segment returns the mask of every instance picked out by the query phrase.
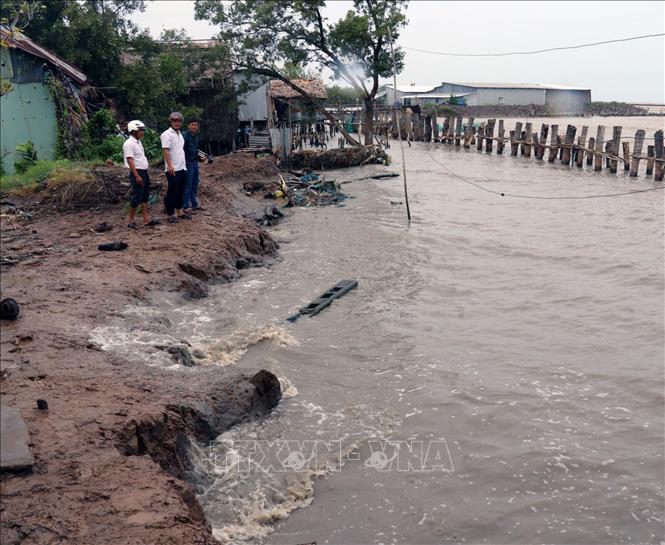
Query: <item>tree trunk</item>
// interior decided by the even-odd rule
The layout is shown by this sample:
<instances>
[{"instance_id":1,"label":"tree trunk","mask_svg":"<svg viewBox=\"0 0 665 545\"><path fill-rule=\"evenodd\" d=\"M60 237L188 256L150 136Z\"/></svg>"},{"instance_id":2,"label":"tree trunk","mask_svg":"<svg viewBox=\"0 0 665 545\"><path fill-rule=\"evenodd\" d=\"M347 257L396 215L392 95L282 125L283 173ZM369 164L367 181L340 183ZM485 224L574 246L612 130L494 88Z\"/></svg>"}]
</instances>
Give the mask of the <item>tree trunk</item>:
<instances>
[{"instance_id":1,"label":"tree trunk","mask_svg":"<svg viewBox=\"0 0 665 545\"><path fill-rule=\"evenodd\" d=\"M372 145L374 137L374 105L372 99L368 100L364 100L363 125L363 133L364 141L365 145Z\"/></svg>"}]
</instances>

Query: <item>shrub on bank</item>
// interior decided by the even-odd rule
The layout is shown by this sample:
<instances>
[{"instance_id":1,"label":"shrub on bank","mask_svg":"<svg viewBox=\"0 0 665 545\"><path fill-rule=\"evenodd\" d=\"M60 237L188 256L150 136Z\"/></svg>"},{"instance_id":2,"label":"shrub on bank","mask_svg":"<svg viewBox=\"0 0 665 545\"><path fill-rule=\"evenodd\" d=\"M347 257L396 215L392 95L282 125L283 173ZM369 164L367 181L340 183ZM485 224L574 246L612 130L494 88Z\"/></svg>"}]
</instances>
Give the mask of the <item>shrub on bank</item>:
<instances>
[{"instance_id":1,"label":"shrub on bank","mask_svg":"<svg viewBox=\"0 0 665 545\"><path fill-rule=\"evenodd\" d=\"M24 172L0 177L0 190L2 193L13 192L32 192L41 188L51 183L72 183L83 180L91 165L91 162L77 162L65 159L53 161L38 161L27 168Z\"/></svg>"}]
</instances>

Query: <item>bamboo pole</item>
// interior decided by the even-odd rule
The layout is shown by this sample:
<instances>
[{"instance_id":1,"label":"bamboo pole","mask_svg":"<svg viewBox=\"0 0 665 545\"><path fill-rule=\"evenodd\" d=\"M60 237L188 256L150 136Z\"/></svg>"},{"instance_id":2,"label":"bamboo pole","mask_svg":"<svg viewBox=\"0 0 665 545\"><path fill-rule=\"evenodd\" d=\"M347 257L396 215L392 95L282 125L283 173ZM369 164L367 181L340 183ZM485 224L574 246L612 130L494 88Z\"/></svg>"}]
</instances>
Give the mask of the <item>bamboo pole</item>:
<instances>
[{"instance_id":1,"label":"bamboo pole","mask_svg":"<svg viewBox=\"0 0 665 545\"><path fill-rule=\"evenodd\" d=\"M654 135L654 152L656 161L655 166L654 181L663 181L663 169L664 149L663 134L663 130L658 130Z\"/></svg>"},{"instance_id":2,"label":"bamboo pole","mask_svg":"<svg viewBox=\"0 0 665 545\"><path fill-rule=\"evenodd\" d=\"M647 148L647 158L646 175L652 175L655 161L654 160L654 146L650 144Z\"/></svg>"},{"instance_id":3,"label":"bamboo pole","mask_svg":"<svg viewBox=\"0 0 665 545\"><path fill-rule=\"evenodd\" d=\"M635 141L631 164L630 169L630 177L636 177L638 173L639 165L645 134L644 130L641 129L636 132Z\"/></svg>"},{"instance_id":4,"label":"bamboo pole","mask_svg":"<svg viewBox=\"0 0 665 545\"><path fill-rule=\"evenodd\" d=\"M557 155L557 149L556 145L558 140L558 126L559 125L555 124L551 126L552 131L550 140L551 146L549 151L548 162L553 163Z\"/></svg>"},{"instance_id":5,"label":"bamboo pole","mask_svg":"<svg viewBox=\"0 0 665 545\"><path fill-rule=\"evenodd\" d=\"M596 142L595 147L594 167L594 171L602 171L602 155L604 140L604 135L605 127L600 124L597 128Z\"/></svg>"}]
</instances>

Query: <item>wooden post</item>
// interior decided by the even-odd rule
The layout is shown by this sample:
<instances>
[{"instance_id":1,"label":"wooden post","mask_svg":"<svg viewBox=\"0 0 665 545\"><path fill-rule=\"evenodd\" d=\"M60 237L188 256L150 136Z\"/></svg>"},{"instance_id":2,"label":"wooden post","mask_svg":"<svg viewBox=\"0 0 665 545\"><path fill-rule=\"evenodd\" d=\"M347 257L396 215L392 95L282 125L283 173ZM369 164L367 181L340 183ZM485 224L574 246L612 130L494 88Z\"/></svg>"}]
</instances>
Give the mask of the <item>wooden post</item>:
<instances>
[{"instance_id":1,"label":"wooden post","mask_svg":"<svg viewBox=\"0 0 665 545\"><path fill-rule=\"evenodd\" d=\"M546 145L549 128L549 124L541 124L541 129L539 141L540 143L537 158L541 160L543 159L545 151L545 145Z\"/></svg>"},{"instance_id":2,"label":"wooden post","mask_svg":"<svg viewBox=\"0 0 665 545\"><path fill-rule=\"evenodd\" d=\"M485 124L483 123L482 122L478 129L476 140L476 148L478 151L482 151L483 144L485 131Z\"/></svg>"},{"instance_id":3,"label":"wooden post","mask_svg":"<svg viewBox=\"0 0 665 545\"><path fill-rule=\"evenodd\" d=\"M551 126L552 131L550 141L550 147L548 159L548 163L553 163L557 155L557 149L556 145L558 138L558 126L559 125L555 124Z\"/></svg>"},{"instance_id":4,"label":"wooden post","mask_svg":"<svg viewBox=\"0 0 665 545\"><path fill-rule=\"evenodd\" d=\"M575 135L577 130L575 126L569 125L567 127L564 145L563 155L562 162L567 165L571 163L571 153L574 142Z\"/></svg>"},{"instance_id":5,"label":"wooden post","mask_svg":"<svg viewBox=\"0 0 665 545\"><path fill-rule=\"evenodd\" d=\"M455 124L456 120L451 115L450 119L449 128L448 126L447 143L449 144L453 144L454 140Z\"/></svg>"},{"instance_id":6,"label":"wooden post","mask_svg":"<svg viewBox=\"0 0 665 545\"><path fill-rule=\"evenodd\" d=\"M461 140L463 121L463 117L458 117L456 118L455 137L455 146L458 147L460 146Z\"/></svg>"},{"instance_id":7,"label":"wooden post","mask_svg":"<svg viewBox=\"0 0 665 545\"><path fill-rule=\"evenodd\" d=\"M539 158L540 148L540 143L539 136L537 132L532 133L532 139L534 146L534 156L537 160Z\"/></svg>"},{"instance_id":8,"label":"wooden post","mask_svg":"<svg viewBox=\"0 0 665 545\"><path fill-rule=\"evenodd\" d=\"M602 155L604 140L604 136L605 126L597 126L597 133L595 147L594 167L594 171L602 171Z\"/></svg>"},{"instance_id":9,"label":"wooden post","mask_svg":"<svg viewBox=\"0 0 665 545\"><path fill-rule=\"evenodd\" d=\"M605 160L605 164L606 168L610 168L610 157L612 154L612 142L607 142L605 146L605 154L606 152Z\"/></svg>"},{"instance_id":10,"label":"wooden post","mask_svg":"<svg viewBox=\"0 0 665 545\"><path fill-rule=\"evenodd\" d=\"M473 136L473 125L474 119L473 117L469 117L465 126L464 131L464 142L463 146L465 150L470 148L470 142Z\"/></svg>"},{"instance_id":11,"label":"wooden post","mask_svg":"<svg viewBox=\"0 0 665 545\"><path fill-rule=\"evenodd\" d=\"M424 139L426 142L430 142L432 139L432 118L430 114L427 114L425 117Z\"/></svg>"},{"instance_id":12,"label":"wooden post","mask_svg":"<svg viewBox=\"0 0 665 545\"><path fill-rule=\"evenodd\" d=\"M505 143L504 142L505 133L504 124L504 120L500 118L499 122L498 129L497 154L502 155Z\"/></svg>"},{"instance_id":13,"label":"wooden post","mask_svg":"<svg viewBox=\"0 0 665 545\"><path fill-rule=\"evenodd\" d=\"M531 157L531 153L532 129L532 123L529 122L525 124L525 134L524 154L527 157Z\"/></svg>"},{"instance_id":14,"label":"wooden post","mask_svg":"<svg viewBox=\"0 0 665 545\"><path fill-rule=\"evenodd\" d=\"M520 155L523 156L525 155L526 137L526 131L522 131L519 137L520 143L520 147L519 145L520 151Z\"/></svg>"},{"instance_id":15,"label":"wooden post","mask_svg":"<svg viewBox=\"0 0 665 545\"><path fill-rule=\"evenodd\" d=\"M471 129L472 134L471 138L470 143L471 146L475 145L476 141L476 128L474 127L472 127L472 131Z\"/></svg>"},{"instance_id":16,"label":"wooden post","mask_svg":"<svg viewBox=\"0 0 665 545\"><path fill-rule=\"evenodd\" d=\"M624 165L624 170L629 172L630 168L630 155L629 142L625 140L622 144L623 151Z\"/></svg>"},{"instance_id":17,"label":"wooden post","mask_svg":"<svg viewBox=\"0 0 665 545\"><path fill-rule=\"evenodd\" d=\"M391 116L392 125L391 130L391 135L393 139L397 139L399 135L398 130L399 129L398 124L398 118L397 111L393 109Z\"/></svg>"},{"instance_id":18,"label":"wooden post","mask_svg":"<svg viewBox=\"0 0 665 545\"><path fill-rule=\"evenodd\" d=\"M644 130L641 129L636 132L635 139L635 143L632 158L630 170L630 177L636 177L638 173L639 163L644 140L645 134Z\"/></svg>"},{"instance_id":19,"label":"wooden post","mask_svg":"<svg viewBox=\"0 0 665 545\"><path fill-rule=\"evenodd\" d=\"M431 116L432 130L433 141L438 143L439 138L439 134L437 117L437 113L435 108L432 108L430 115Z\"/></svg>"},{"instance_id":20,"label":"wooden post","mask_svg":"<svg viewBox=\"0 0 665 545\"><path fill-rule=\"evenodd\" d=\"M646 175L651 175L653 174L654 162L654 146L650 144L647 148L647 157L648 155L646 170Z\"/></svg>"},{"instance_id":21,"label":"wooden post","mask_svg":"<svg viewBox=\"0 0 665 545\"><path fill-rule=\"evenodd\" d=\"M450 117L446 117L443 124L441 137L441 141L445 143L448 133L449 126L451 118Z\"/></svg>"},{"instance_id":22,"label":"wooden post","mask_svg":"<svg viewBox=\"0 0 665 545\"><path fill-rule=\"evenodd\" d=\"M559 147L559 160L563 161L563 156L564 150L562 137L559 134L557 137L557 144Z\"/></svg>"},{"instance_id":23,"label":"wooden post","mask_svg":"<svg viewBox=\"0 0 665 545\"><path fill-rule=\"evenodd\" d=\"M621 138L622 126L613 126L613 134L611 152L612 156L619 156ZM618 163L617 159L612 158L610 161L610 173L616 173L617 171Z\"/></svg>"},{"instance_id":24,"label":"wooden post","mask_svg":"<svg viewBox=\"0 0 665 545\"><path fill-rule=\"evenodd\" d=\"M518 141L521 135L522 129L522 122L516 122L515 128L511 135L511 156L517 156L518 149L519 145Z\"/></svg>"},{"instance_id":25,"label":"wooden post","mask_svg":"<svg viewBox=\"0 0 665 545\"><path fill-rule=\"evenodd\" d=\"M589 143L588 147L589 151L587 153L586 162L587 166L591 166L593 164L593 160L595 147L595 140L594 136L589 138Z\"/></svg>"},{"instance_id":26,"label":"wooden post","mask_svg":"<svg viewBox=\"0 0 665 545\"><path fill-rule=\"evenodd\" d=\"M485 148L487 153L491 153L493 148L494 126L495 128L496 119L489 119L487 124L486 131L486 143Z\"/></svg>"},{"instance_id":27,"label":"wooden post","mask_svg":"<svg viewBox=\"0 0 665 545\"><path fill-rule=\"evenodd\" d=\"M583 165L584 153L584 149L586 145L586 138L588 130L588 126L583 126L580 136L578 139L578 147L576 159L576 165L581 168Z\"/></svg>"},{"instance_id":28,"label":"wooden post","mask_svg":"<svg viewBox=\"0 0 665 545\"><path fill-rule=\"evenodd\" d=\"M656 161L655 164L654 181L663 181L664 164L663 166L664 154L663 130L658 130L654 135L654 152Z\"/></svg>"}]
</instances>

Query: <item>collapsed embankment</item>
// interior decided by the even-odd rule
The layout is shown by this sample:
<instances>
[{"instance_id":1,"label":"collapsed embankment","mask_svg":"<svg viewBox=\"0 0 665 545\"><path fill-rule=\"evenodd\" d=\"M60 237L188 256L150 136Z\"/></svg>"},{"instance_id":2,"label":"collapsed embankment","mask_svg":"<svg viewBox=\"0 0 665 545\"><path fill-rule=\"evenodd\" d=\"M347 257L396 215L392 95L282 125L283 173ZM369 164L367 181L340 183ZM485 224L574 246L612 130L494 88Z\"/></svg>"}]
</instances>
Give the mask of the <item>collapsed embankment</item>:
<instances>
[{"instance_id":1,"label":"collapsed embankment","mask_svg":"<svg viewBox=\"0 0 665 545\"><path fill-rule=\"evenodd\" d=\"M277 245L259 225L265 205L244 195L241 181L274 177L277 168L269 161L230 155L202 168L202 201L206 210L181 223L128 231L122 205L126 197L125 171L118 167L99 167L77 185L63 183L34 192L3 197L2 232L2 297L14 297L22 307L18 321L3 321L0 342L2 404L18 408L26 422L36 463L31 473L2 475L2 543L163 544L215 543L191 487L183 479L188 469L187 446L191 436L205 443L236 423L267 414L281 397L278 379L268 371L243 372L211 365L162 367L150 366L104 351L90 341L89 332L155 290L178 290L186 297L205 297L209 283L233 280L242 268L261 264L276 255ZM99 243L123 240L129 247L121 252L98 252ZM157 192L164 174L156 170L151 175ZM36 399L47 400L48 411L36 410ZM105 222L112 229L100 232L94 228Z\"/></svg>"}]
</instances>

